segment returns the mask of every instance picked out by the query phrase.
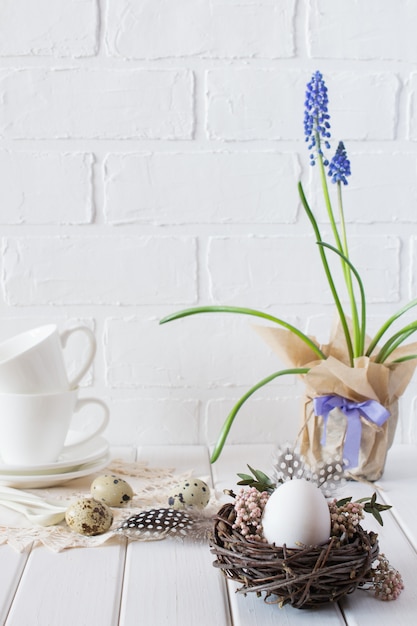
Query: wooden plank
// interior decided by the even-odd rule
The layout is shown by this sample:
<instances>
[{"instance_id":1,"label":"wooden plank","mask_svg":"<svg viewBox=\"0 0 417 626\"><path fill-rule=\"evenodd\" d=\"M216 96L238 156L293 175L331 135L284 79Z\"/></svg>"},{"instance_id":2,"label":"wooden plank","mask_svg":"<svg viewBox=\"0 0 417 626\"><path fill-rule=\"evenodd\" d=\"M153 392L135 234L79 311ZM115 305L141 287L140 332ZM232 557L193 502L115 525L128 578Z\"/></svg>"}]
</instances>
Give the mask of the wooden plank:
<instances>
[{"instance_id":1,"label":"wooden plank","mask_svg":"<svg viewBox=\"0 0 417 626\"><path fill-rule=\"evenodd\" d=\"M209 453L206 446L200 445L173 446L167 445L165 446L150 446L138 447L137 452L137 460L146 461L151 467L174 468L179 473L191 470L195 476L208 476L211 482L211 470L209 460Z\"/></svg>"},{"instance_id":2,"label":"wooden plank","mask_svg":"<svg viewBox=\"0 0 417 626\"><path fill-rule=\"evenodd\" d=\"M26 623L35 626L71 626L86 626L92 623L115 626L118 622L126 547L126 542L117 541L98 548L71 549L57 554L43 546L37 545L31 550L30 555L19 555L26 561L6 623L9 626L21 626ZM136 452L133 448L126 448L115 451L117 458L124 458L129 461L134 460ZM1 573L3 577L8 573L2 561ZM8 551L12 549L8 546L4 546Z\"/></svg>"},{"instance_id":3,"label":"wooden plank","mask_svg":"<svg viewBox=\"0 0 417 626\"><path fill-rule=\"evenodd\" d=\"M287 605L280 609L277 605L268 605L254 594L248 594L246 597L240 594L236 594L236 589L240 586L228 581L232 617L234 626L267 626L280 623L290 626L297 626L301 624L310 626L345 625L345 621L338 605L329 604L313 611L305 610L299 610ZM244 446L240 445L226 446L218 461L213 466L213 476L216 487L220 490L225 488L236 489L236 483L239 479L236 474L247 471L246 464L270 474L272 465L272 456L275 446L266 444Z\"/></svg>"},{"instance_id":4,"label":"wooden plank","mask_svg":"<svg viewBox=\"0 0 417 626\"><path fill-rule=\"evenodd\" d=\"M162 541L152 542L133 542L128 546L122 602L120 624L124 626L136 626L139 622L151 626L194 626L198 624L213 624L221 626L230 624L227 594L222 576L212 566L213 558L207 545L172 539L167 539ZM207 449L203 446L188 446L180 447L167 446L154 448L150 447L138 449L138 458L149 462L150 466L159 467L174 467L178 473L192 469L195 476L208 478L211 483L210 469Z\"/></svg>"},{"instance_id":5,"label":"wooden plank","mask_svg":"<svg viewBox=\"0 0 417 626\"><path fill-rule=\"evenodd\" d=\"M139 623L149 626L194 626L198 624L222 626L230 624L228 603L223 582L212 566L213 557L210 553L207 545L197 545L173 539L144 543L134 542L129 545L127 554L124 591L122 600L120 624L124 626L135 626Z\"/></svg>"},{"instance_id":6,"label":"wooden plank","mask_svg":"<svg viewBox=\"0 0 417 626\"><path fill-rule=\"evenodd\" d=\"M240 586L230 581L229 585L231 609L232 613L234 626L276 626L278 623L286 626L345 626L346 623L338 606L329 604L318 609L310 610L300 610L287 606L280 608L276 605L268 605L254 594L248 594L246 597L241 594L237 594L236 589Z\"/></svg>"},{"instance_id":7,"label":"wooden plank","mask_svg":"<svg viewBox=\"0 0 417 626\"><path fill-rule=\"evenodd\" d=\"M393 507L392 512L414 547L417 551L417 517L415 513L415 495L417 491L417 446L411 445L395 445L388 453L386 467L383 476L377 483L381 496L385 502Z\"/></svg>"},{"instance_id":8,"label":"wooden plank","mask_svg":"<svg viewBox=\"0 0 417 626\"><path fill-rule=\"evenodd\" d=\"M381 527L372 516L367 514L362 523L363 527L378 533L381 553L385 554L392 566L400 572L404 581L405 588L397 600L385 602L375 598L371 592L357 591L350 596L346 596L340 603L348 624L364 624L369 623L369 616L372 615L373 622L379 626L388 626L394 623L398 626L407 626L414 623L417 612L417 595L415 587L415 581L417 577L417 555L405 534L390 511L385 511L383 515L384 525ZM345 493L351 495L354 499L372 495L375 486L356 483L348 483L344 488Z\"/></svg>"},{"instance_id":9,"label":"wooden plank","mask_svg":"<svg viewBox=\"0 0 417 626\"><path fill-rule=\"evenodd\" d=\"M0 561L1 565L0 570L0 623L4 624L12 603L30 552L30 548L22 553L17 553L11 546L5 545L0 546Z\"/></svg>"},{"instance_id":10,"label":"wooden plank","mask_svg":"<svg viewBox=\"0 0 417 626\"><path fill-rule=\"evenodd\" d=\"M89 626L94 623L104 626L113 626L118 623L125 551L125 547L119 543L115 545L107 544L98 548L75 549L56 554L41 546L34 548L31 552L6 623L9 626L20 626L27 624L33 626Z\"/></svg>"},{"instance_id":11,"label":"wooden plank","mask_svg":"<svg viewBox=\"0 0 417 626\"><path fill-rule=\"evenodd\" d=\"M237 474L242 472L249 473L247 465L263 471L267 474L271 472L273 453L276 447L274 444L252 444L250 445L235 445L225 446L219 459L211 466L216 488L219 492L225 489L238 489L237 484L239 480Z\"/></svg>"}]
</instances>

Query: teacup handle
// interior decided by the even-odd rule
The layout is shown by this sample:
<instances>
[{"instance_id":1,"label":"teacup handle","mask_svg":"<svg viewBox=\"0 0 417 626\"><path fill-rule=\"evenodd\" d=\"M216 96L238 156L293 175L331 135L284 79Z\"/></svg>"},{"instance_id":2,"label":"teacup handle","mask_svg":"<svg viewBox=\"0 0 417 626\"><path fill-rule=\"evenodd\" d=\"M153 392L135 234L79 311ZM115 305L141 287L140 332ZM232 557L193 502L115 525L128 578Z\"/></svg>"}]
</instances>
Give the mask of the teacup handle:
<instances>
[{"instance_id":1,"label":"teacup handle","mask_svg":"<svg viewBox=\"0 0 417 626\"><path fill-rule=\"evenodd\" d=\"M77 440L70 444L66 444L64 447L64 452L80 444L88 441L100 435L106 428L109 422L109 416L110 414L108 406L102 401L96 398L83 398L77 400L74 410L74 414L78 413L87 405L95 404L101 407L103 411L100 424L92 431L88 433L81 433Z\"/></svg>"},{"instance_id":2,"label":"teacup handle","mask_svg":"<svg viewBox=\"0 0 417 626\"><path fill-rule=\"evenodd\" d=\"M60 338L63 349L65 348L69 338L73 333L80 332L84 333L88 340L89 349L86 361L79 371L69 382L69 388L72 389L76 387L81 379L82 379L90 367L95 356L97 347L95 335L87 326L78 326L71 329L69 329L60 333Z\"/></svg>"}]
</instances>

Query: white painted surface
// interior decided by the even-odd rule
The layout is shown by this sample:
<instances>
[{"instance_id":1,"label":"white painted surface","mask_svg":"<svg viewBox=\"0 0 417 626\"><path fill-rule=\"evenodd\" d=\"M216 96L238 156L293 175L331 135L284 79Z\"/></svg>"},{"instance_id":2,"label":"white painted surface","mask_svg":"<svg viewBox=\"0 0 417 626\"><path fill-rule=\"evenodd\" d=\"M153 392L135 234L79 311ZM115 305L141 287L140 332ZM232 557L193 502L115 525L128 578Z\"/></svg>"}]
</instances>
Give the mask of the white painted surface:
<instances>
[{"instance_id":1,"label":"white painted surface","mask_svg":"<svg viewBox=\"0 0 417 626\"><path fill-rule=\"evenodd\" d=\"M309 224L300 207L296 184L301 179L318 217L323 234L328 236L328 221L303 136L304 87L315 69L323 71L329 90L333 150L343 138L352 162L352 177L343 195L353 260L363 274L367 294L370 333L417 293L416 61L417 4L411 0L370 0L364 4L353 0L175 0L1 0L0 9L0 234L2 241L0 284L0 340L42 323L55 322L64 330L76 318L93 327L99 344L96 359L82 385L109 402L113 418L107 433L112 444L213 444L222 422L234 404L250 386L285 365L250 331L250 320L219 316L195 318L161 327L157 323L164 315L189 306L219 303L247 305L266 310L327 342L334 311ZM257 391L230 431L230 444L291 439L298 427L300 390L291 376ZM404 395L397 441L417 442L415 381Z\"/></svg>"},{"instance_id":2,"label":"white painted surface","mask_svg":"<svg viewBox=\"0 0 417 626\"><path fill-rule=\"evenodd\" d=\"M388 625L408 626L413 623L417 609L417 595L414 584L417 573L417 557L415 545L415 514L409 498L417 486L417 452L414 446L396 446L391 453L384 478L378 483L380 495L393 501L394 511L384 513L384 527L378 526L371 516L366 516L364 527L378 531L382 551L402 574L406 587L396 602L382 602L365 592L357 591L337 605L327 605L317 610L298 610L287 606L281 609L274 605L267 605L253 594L246 596L234 593L237 585L226 583L218 570L212 567L213 558L207 545L192 545L170 540L142 543L124 541L96 548L70 550L56 554L44 547L34 547L29 554L19 554L8 546L1 546L0 575L0 621L5 626L74 626L85 626L94 623L110 626L132 626L142 623L152 626L213 626L267 626L281 622L290 626L310 625L353 626L369 623ZM192 469L196 475L209 477L212 470L214 484L219 493L225 488L232 488L237 479L237 472L246 470L246 462L268 473L273 445L227 446L218 463L210 467L205 446L141 447L136 458L148 461L151 467L175 467L178 472ZM341 493L360 497L372 494L374 486L348 482ZM116 452L119 459L125 452L130 459L131 450L121 448Z\"/></svg>"}]
</instances>

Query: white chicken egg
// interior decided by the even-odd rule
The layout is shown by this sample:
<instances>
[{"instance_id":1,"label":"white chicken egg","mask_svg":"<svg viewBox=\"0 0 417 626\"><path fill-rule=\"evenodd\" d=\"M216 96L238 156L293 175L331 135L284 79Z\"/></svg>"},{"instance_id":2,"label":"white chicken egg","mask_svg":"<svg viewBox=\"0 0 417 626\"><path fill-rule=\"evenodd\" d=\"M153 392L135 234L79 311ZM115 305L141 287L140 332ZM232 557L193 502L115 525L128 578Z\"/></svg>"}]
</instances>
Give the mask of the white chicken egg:
<instances>
[{"instance_id":1,"label":"white chicken egg","mask_svg":"<svg viewBox=\"0 0 417 626\"><path fill-rule=\"evenodd\" d=\"M262 519L263 533L266 540L270 543L279 546L285 545L289 548L299 548L301 544L310 546L319 545L328 541L330 537L331 527L331 520L330 513L326 499L318 487L313 483L304 479L293 479L282 484L272 493L265 506Z\"/></svg>"}]
</instances>

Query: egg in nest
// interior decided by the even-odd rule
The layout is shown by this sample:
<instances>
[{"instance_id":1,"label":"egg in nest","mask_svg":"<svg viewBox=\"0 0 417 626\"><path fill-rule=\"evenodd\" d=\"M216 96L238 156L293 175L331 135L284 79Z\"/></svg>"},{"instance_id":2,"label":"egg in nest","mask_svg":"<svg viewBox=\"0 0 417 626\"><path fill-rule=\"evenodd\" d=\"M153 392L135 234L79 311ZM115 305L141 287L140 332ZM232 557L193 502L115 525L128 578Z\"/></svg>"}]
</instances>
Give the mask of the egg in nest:
<instances>
[{"instance_id":1,"label":"egg in nest","mask_svg":"<svg viewBox=\"0 0 417 626\"><path fill-rule=\"evenodd\" d=\"M313 483L304 479L294 479L283 483L272 493L265 506L262 519L263 535L268 542L277 546L281 546L285 544L287 548L299 548L303 545L310 546L323 544L329 540L331 531L331 518L328 504L321 490Z\"/></svg>"}]
</instances>

